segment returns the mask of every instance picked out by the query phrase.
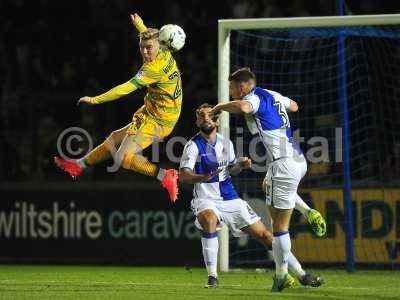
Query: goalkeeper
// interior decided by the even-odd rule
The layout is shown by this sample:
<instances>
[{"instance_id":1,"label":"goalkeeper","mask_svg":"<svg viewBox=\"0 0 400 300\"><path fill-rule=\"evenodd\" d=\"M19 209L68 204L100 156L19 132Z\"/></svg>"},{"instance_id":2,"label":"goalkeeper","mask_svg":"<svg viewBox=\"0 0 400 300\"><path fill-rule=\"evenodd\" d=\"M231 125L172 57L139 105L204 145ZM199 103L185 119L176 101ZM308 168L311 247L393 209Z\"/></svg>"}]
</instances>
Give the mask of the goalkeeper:
<instances>
[{"instance_id":1,"label":"goalkeeper","mask_svg":"<svg viewBox=\"0 0 400 300\"><path fill-rule=\"evenodd\" d=\"M170 134L178 120L181 111L182 97L181 76L175 60L168 49L161 47L158 38L159 30L146 27L138 14L133 14L131 18L133 24L139 32L139 47L143 61L143 65L134 77L128 81L111 89L103 94L93 97L85 96L79 99L78 103L86 103L92 105L96 105L115 100L132 92L147 87L147 93L144 99L144 105L135 112L131 122L126 126L111 133L105 141L79 160L65 160L58 157L54 157L56 165L74 177L79 176L85 168L92 166L112 157L116 163L125 168L160 180L163 187L167 189L171 202L176 202L178 190L177 181L177 171L173 169L161 169L141 155L141 152L156 140L161 140Z\"/></svg>"}]
</instances>

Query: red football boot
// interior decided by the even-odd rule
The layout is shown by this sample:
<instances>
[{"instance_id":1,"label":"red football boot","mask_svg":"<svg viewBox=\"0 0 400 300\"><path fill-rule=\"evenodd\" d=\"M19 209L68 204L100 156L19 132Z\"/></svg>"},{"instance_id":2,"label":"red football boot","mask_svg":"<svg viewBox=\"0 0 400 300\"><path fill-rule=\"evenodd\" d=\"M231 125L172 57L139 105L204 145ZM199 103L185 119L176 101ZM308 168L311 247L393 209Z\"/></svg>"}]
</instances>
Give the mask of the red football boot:
<instances>
[{"instance_id":1,"label":"red football boot","mask_svg":"<svg viewBox=\"0 0 400 300\"><path fill-rule=\"evenodd\" d=\"M74 179L82 174L82 169L75 160L66 160L59 157L54 157L54 161L57 166L66 172Z\"/></svg>"},{"instance_id":2,"label":"red football boot","mask_svg":"<svg viewBox=\"0 0 400 300\"><path fill-rule=\"evenodd\" d=\"M174 169L169 169L165 170L165 175L162 181L161 182L161 186L165 188L168 192L170 197L170 201L173 203L177 200L178 190L178 183L177 185L178 176L177 171Z\"/></svg>"}]
</instances>

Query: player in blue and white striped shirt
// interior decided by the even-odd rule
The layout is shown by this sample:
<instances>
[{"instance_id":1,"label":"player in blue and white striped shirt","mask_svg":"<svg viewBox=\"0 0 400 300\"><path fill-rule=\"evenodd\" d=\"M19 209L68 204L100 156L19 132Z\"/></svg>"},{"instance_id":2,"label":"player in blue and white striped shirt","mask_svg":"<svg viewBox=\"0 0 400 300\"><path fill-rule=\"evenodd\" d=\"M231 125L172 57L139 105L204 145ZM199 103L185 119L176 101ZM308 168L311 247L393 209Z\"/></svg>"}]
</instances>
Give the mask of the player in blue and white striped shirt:
<instances>
[{"instance_id":1,"label":"player in blue and white striped shirt","mask_svg":"<svg viewBox=\"0 0 400 300\"><path fill-rule=\"evenodd\" d=\"M253 135L258 135L262 141L266 150L268 168L265 181L266 189L266 200L272 209L274 241L272 247L276 270L272 291L280 291L289 285L290 279L288 272L288 258L290 254L291 244L289 232L289 225L292 213L295 207L302 212L313 226L313 228L320 237L326 233L326 224L319 212L308 207L297 193L298 186L307 171L307 164L304 156L293 136L287 111L294 112L299 109L296 102L276 92L261 88L256 86L256 76L247 68L242 68L230 75L230 95L234 100L227 103L221 103L214 107L211 113L216 115L222 111L244 115L248 128ZM323 281L318 277L313 279L302 276L298 280L304 285L319 286Z\"/></svg>"},{"instance_id":2,"label":"player in blue and white striped shirt","mask_svg":"<svg viewBox=\"0 0 400 300\"><path fill-rule=\"evenodd\" d=\"M217 117L213 118L209 113L213 105L203 104L196 110L196 124L200 130L185 146L180 164L179 179L182 183L194 184L193 197L191 207L196 217L195 224L202 232L202 239L203 255L208 274L208 281L205 287L217 287L218 283L217 276L217 267L218 245L217 230L223 222L228 226L233 235L237 237L248 233L271 250L273 238L272 234L260 220L258 216L246 202L240 199L233 185L230 175L236 175L243 169L251 168L251 160L246 157L241 157L236 160L232 142L216 132L218 124ZM293 254L289 253L288 258L289 266L295 274L306 274ZM293 278L289 278L293 284ZM314 276L307 274L313 278Z\"/></svg>"}]
</instances>

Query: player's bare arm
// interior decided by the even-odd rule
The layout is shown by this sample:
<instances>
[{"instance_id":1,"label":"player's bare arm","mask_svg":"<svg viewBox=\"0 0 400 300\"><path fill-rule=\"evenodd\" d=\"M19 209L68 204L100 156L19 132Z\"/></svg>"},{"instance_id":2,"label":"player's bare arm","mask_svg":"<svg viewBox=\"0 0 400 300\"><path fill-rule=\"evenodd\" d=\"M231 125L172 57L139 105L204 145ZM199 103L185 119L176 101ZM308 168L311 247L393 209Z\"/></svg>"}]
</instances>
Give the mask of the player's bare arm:
<instances>
[{"instance_id":1,"label":"player's bare arm","mask_svg":"<svg viewBox=\"0 0 400 300\"><path fill-rule=\"evenodd\" d=\"M249 169L251 168L252 162L248 157L239 157L237 163L236 163L230 167L229 168L229 173L232 175L238 175L242 170Z\"/></svg>"},{"instance_id":2,"label":"player's bare arm","mask_svg":"<svg viewBox=\"0 0 400 300\"><path fill-rule=\"evenodd\" d=\"M192 184L198 183L205 182L209 181L210 179L218 174L223 170L219 169L215 171L208 174L197 174L195 173L191 170L187 168L181 168L179 171L179 181L183 183Z\"/></svg>"},{"instance_id":3,"label":"player's bare arm","mask_svg":"<svg viewBox=\"0 0 400 300\"><path fill-rule=\"evenodd\" d=\"M226 103L222 103L218 104L212 109L210 113L214 115L218 114L222 111L226 111L230 113L239 114L244 114L251 113L252 109L251 104L245 101L241 100L235 100Z\"/></svg>"},{"instance_id":4,"label":"player's bare arm","mask_svg":"<svg viewBox=\"0 0 400 300\"><path fill-rule=\"evenodd\" d=\"M290 104L288 108L286 109L290 112L297 112L299 108L297 102L293 100L290 100Z\"/></svg>"}]
</instances>

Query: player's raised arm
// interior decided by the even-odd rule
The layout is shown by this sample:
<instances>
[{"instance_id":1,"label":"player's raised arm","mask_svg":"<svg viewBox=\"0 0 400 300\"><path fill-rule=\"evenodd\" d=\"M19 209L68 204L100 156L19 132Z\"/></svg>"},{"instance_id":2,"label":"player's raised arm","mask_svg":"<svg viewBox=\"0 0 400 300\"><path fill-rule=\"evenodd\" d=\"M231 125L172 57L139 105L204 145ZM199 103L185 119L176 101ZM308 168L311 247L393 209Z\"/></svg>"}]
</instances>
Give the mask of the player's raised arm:
<instances>
[{"instance_id":1,"label":"player's raised arm","mask_svg":"<svg viewBox=\"0 0 400 300\"><path fill-rule=\"evenodd\" d=\"M277 101L278 101L283 104L283 105L288 112L297 112L299 108L297 102L289 98L282 95L278 92L266 89L264 89L268 92L273 95L274 99Z\"/></svg>"},{"instance_id":2,"label":"player's raised arm","mask_svg":"<svg viewBox=\"0 0 400 300\"><path fill-rule=\"evenodd\" d=\"M230 113L239 114L244 114L251 113L253 110L252 106L246 101L240 100L236 100L225 103L216 104L210 113L214 115L218 114L222 111L226 111Z\"/></svg>"},{"instance_id":3,"label":"player's raised arm","mask_svg":"<svg viewBox=\"0 0 400 300\"><path fill-rule=\"evenodd\" d=\"M297 112L299 108L297 102L293 100L290 100L290 103L288 107L287 108L288 111L293 112Z\"/></svg>"},{"instance_id":4,"label":"player's raised arm","mask_svg":"<svg viewBox=\"0 0 400 300\"><path fill-rule=\"evenodd\" d=\"M256 80L255 75L251 72L249 68L243 68L242 70L244 74L236 72L229 76L229 93L231 98L236 100L225 103L220 103L213 108L212 111L213 114L217 113L220 111L226 111L230 113L239 114L243 114L256 113L258 109L259 105L259 100L257 96L251 97L250 92L255 89Z\"/></svg>"},{"instance_id":5,"label":"player's raised arm","mask_svg":"<svg viewBox=\"0 0 400 300\"><path fill-rule=\"evenodd\" d=\"M136 13L132 14L130 16L132 23L138 31L140 33L146 31L147 29L146 25L144 23L142 18Z\"/></svg>"},{"instance_id":6,"label":"player's raised arm","mask_svg":"<svg viewBox=\"0 0 400 300\"><path fill-rule=\"evenodd\" d=\"M131 80L117 86L102 94L94 97L85 96L79 99L78 104L83 103L91 104L93 105L113 101L134 91L140 87L139 85L135 85L135 83Z\"/></svg>"},{"instance_id":7,"label":"player's raised arm","mask_svg":"<svg viewBox=\"0 0 400 300\"><path fill-rule=\"evenodd\" d=\"M161 70L155 68L148 64L149 63L155 60L159 51L159 44L157 38L158 30L149 28L147 31L141 33L140 36L139 48L143 59L144 64L132 79L122 84L117 86L102 94L94 97L90 97L86 96L81 98L78 102L78 104L84 102L90 104L99 104L115 100L132 92L143 87L147 87L154 83L158 82L161 78Z\"/></svg>"}]
</instances>

